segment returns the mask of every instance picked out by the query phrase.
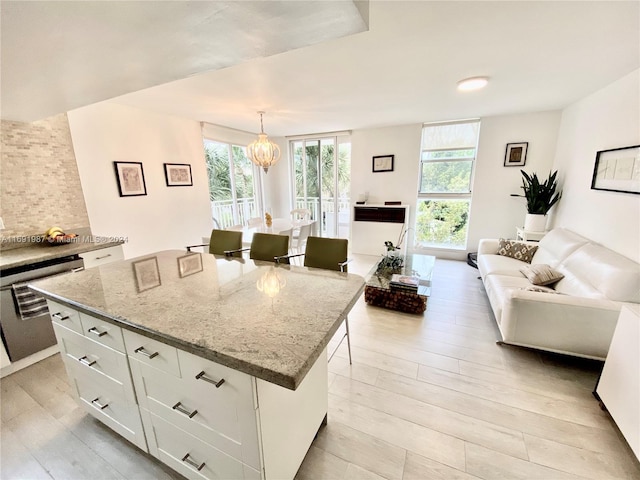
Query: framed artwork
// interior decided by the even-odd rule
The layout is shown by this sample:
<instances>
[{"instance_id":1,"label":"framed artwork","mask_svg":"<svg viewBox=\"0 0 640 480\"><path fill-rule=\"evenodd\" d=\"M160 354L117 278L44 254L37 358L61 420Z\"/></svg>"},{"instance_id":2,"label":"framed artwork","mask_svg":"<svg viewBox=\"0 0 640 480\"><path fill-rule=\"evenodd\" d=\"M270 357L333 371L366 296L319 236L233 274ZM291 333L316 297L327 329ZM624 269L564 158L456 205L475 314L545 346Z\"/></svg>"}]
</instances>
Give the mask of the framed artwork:
<instances>
[{"instance_id":1,"label":"framed artwork","mask_svg":"<svg viewBox=\"0 0 640 480\"><path fill-rule=\"evenodd\" d=\"M193 252L177 258L179 274L180 278L181 278L203 271L202 254L197 252Z\"/></svg>"},{"instance_id":2,"label":"framed artwork","mask_svg":"<svg viewBox=\"0 0 640 480\"><path fill-rule=\"evenodd\" d=\"M191 164L182 164L164 163L166 186L191 186L193 185L192 181Z\"/></svg>"},{"instance_id":3,"label":"framed artwork","mask_svg":"<svg viewBox=\"0 0 640 480\"><path fill-rule=\"evenodd\" d=\"M372 172L389 172L394 170L394 155L386 155L382 156L373 156L372 163Z\"/></svg>"},{"instance_id":4,"label":"framed artwork","mask_svg":"<svg viewBox=\"0 0 640 480\"><path fill-rule=\"evenodd\" d=\"M526 162L526 157L528 145L528 142L522 142L518 143L507 143L506 150L504 162L504 166L524 166Z\"/></svg>"},{"instance_id":5,"label":"framed artwork","mask_svg":"<svg viewBox=\"0 0 640 480\"><path fill-rule=\"evenodd\" d=\"M160 277L157 256L144 259L132 263L135 278L138 291L138 293L161 285L161 281Z\"/></svg>"},{"instance_id":6,"label":"framed artwork","mask_svg":"<svg viewBox=\"0 0 640 480\"><path fill-rule=\"evenodd\" d=\"M591 186L591 189L625 193L640 194L640 145L624 147L614 149L598 151L596 157Z\"/></svg>"},{"instance_id":7,"label":"framed artwork","mask_svg":"<svg viewBox=\"0 0 640 480\"><path fill-rule=\"evenodd\" d=\"M127 196L136 196L147 195L142 163L140 162L113 162L117 179L120 197Z\"/></svg>"}]
</instances>

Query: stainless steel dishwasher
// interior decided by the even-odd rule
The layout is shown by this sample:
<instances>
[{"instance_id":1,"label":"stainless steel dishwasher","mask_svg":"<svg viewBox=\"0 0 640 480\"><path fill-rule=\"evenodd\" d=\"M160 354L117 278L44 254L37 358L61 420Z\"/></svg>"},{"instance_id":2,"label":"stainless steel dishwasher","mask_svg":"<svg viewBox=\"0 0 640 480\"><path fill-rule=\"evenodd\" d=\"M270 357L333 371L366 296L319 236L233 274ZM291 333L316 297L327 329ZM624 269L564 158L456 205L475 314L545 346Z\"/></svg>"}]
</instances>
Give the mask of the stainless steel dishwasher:
<instances>
[{"instance_id":1,"label":"stainless steel dishwasher","mask_svg":"<svg viewBox=\"0 0 640 480\"><path fill-rule=\"evenodd\" d=\"M50 316L46 314L23 320L18 310L18 306L13 293L13 285L62 274L70 273L83 267L83 260L77 255L65 257L4 270L0 277L0 331L4 345L11 361L14 362L55 344L56 340L53 330Z\"/></svg>"}]
</instances>

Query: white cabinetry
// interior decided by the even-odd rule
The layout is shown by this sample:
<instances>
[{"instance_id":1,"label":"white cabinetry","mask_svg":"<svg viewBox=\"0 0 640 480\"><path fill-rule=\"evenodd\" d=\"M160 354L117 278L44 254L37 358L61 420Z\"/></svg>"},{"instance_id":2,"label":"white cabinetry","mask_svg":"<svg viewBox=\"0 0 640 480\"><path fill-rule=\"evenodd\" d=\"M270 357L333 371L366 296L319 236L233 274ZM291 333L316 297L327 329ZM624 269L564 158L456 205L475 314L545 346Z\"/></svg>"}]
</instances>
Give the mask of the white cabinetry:
<instances>
[{"instance_id":1,"label":"white cabinetry","mask_svg":"<svg viewBox=\"0 0 640 480\"><path fill-rule=\"evenodd\" d=\"M121 328L74 311L54 302L48 301L55 332L66 369L79 401L85 410L144 451L148 451L125 352Z\"/></svg>"},{"instance_id":2,"label":"white cabinetry","mask_svg":"<svg viewBox=\"0 0 640 480\"><path fill-rule=\"evenodd\" d=\"M121 245L117 245L110 247L104 248L80 254L80 256L83 260L85 268L91 268L97 266L124 259L124 253Z\"/></svg>"},{"instance_id":3,"label":"white cabinetry","mask_svg":"<svg viewBox=\"0 0 640 480\"><path fill-rule=\"evenodd\" d=\"M640 459L640 305L629 305L622 308L605 363L596 391L638 459Z\"/></svg>"},{"instance_id":4,"label":"white cabinetry","mask_svg":"<svg viewBox=\"0 0 640 480\"><path fill-rule=\"evenodd\" d=\"M125 341L148 442L150 453L189 478L246 478L259 479L261 466L256 413L257 405L254 401L252 377L167 345L129 331L125 331Z\"/></svg>"},{"instance_id":5,"label":"white cabinetry","mask_svg":"<svg viewBox=\"0 0 640 480\"><path fill-rule=\"evenodd\" d=\"M186 477L192 479L293 479L320 426L325 420L328 407L326 350L322 353L297 389L289 390L99 319L49 301L51 316L65 365L80 402L87 411L127 439Z\"/></svg>"},{"instance_id":6,"label":"white cabinetry","mask_svg":"<svg viewBox=\"0 0 640 480\"><path fill-rule=\"evenodd\" d=\"M299 387L294 391L272 384L125 329L124 337L150 453L189 479L260 479L262 469L266 479L285 479L294 477L326 414L328 405L326 350L320 357Z\"/></svg>"}]
</instances>

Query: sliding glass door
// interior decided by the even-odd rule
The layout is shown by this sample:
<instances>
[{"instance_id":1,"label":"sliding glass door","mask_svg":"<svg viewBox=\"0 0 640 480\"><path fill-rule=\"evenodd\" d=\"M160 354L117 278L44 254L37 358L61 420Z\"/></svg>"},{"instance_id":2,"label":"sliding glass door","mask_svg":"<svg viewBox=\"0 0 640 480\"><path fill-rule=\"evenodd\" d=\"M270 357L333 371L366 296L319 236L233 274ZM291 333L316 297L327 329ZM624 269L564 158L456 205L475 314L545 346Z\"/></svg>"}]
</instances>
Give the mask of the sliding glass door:
<instances>
[{"instance_id":1,"label":"sliding glass door","mask_svg":"<svg viewBox=\"0 0 640 480\"><path fill-rule=\"evenodd\" d=\"M348 137L330 136L290 141L290 151L292 156L294 204L294 208L308 208L312 213L312 219L318 222L318 235L327 237L349 238L350 210L349 206L350 176L350 141Z\"/></svg>"}]
</instances>

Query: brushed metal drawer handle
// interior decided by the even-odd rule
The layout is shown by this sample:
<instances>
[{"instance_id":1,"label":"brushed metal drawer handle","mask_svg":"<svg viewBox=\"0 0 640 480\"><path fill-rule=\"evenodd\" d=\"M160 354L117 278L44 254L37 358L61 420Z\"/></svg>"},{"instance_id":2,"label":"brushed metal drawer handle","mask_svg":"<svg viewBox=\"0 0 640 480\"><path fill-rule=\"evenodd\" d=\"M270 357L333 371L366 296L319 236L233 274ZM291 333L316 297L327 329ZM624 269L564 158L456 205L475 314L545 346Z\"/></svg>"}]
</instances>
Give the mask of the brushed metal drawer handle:
<instances>
[{"instance_id":1,"label":"brushed metal drawer handle","mask_svg":"<svg viewBox=\"0 0 640 480\"><path fill-rule=\"evenodd\" d=\"M58 313L52 314L52 318L54 318L60 321L68 320L71 317L68 315L62 316L64 315L60 312L56 312Z\"/></svg>"},{"instance_id":2,"label":"brushed metal drawer handle","mask_svg":"<svg viewBox=\"0 0 640 480\"><path fill-rule=\"evenodd\" d=\"M188 452L182 459L182 461L195 468L199 471L200 471L204 468L205 464L205 461L200 464L197 462L190 459L190 455Z\"/></svg>"},{"instance_id":3,"label":"brushed metal drawer handle","mask_svg":"<svg viewBox=\"0 0 640 480\"><path fill-rule=\"evenodd\" d=\"M107 258L111 256L112 256L112 254L108 254L106 255L95 257L95 260L99 260Z\"/></svg>"},{"instance_id":4,"label":"brushed metal drawer handle","mask_svg":"<svg viewBox=\"0 0 640 480\"><path fill-rule=\"evenodd\" d=\"M100 333L96 327L92 327L88 329L88 333L89 332L98 336L99 337L103 337L101 336L107 335L108 332L107 331L101 332Z\"/></svg>"},{"instance_id":5,"label":"brushed metal drawer handle","mask_svg":"<svg viewBox=\"0 0 640 480\"><path fill-rule=\"evenodd\" d=\"M87 356L84 356L77 359L79 362L85 365L90 367L97 363L95 360L91 361L90 361Z\"/></svg>"},{"instance_id":6,"label":"brushed metal drawer handle","mask_svg":"<svg viewBox=\"0 0 640 480\"><path fill-rule=\"evenodd\" d=\"M150 359L152 359L160 354L157 351L152 353L147 352L142 346L134 350L134 353L138 353L147 357Z\"/></svg>"},{"instance_id":7,"label":"brushed metal drawer handle","mask_svg":"<svg viewBox=\"0 0 640 480\"><path fill-rule=\"evenodd\" d=\"M98 397L91 401L91 403L97 407L101 410L102 410L109 406L109 404L108 403L103 405L104 404L99 403L99 397Z\"/></svg>"},{"instance_id":8,"label":"brushed metal drawer handle","mask_svg":"<svg viewBox=\"0 0 640 480\"><path fill-rule=\"evenodd\" d=\"M172 408L172 409L177 411L189 417L189 418L193 418L198 412L196 409L191 412L186 409L182 406L181 402L177 402Z\"/></svg>"},{"instance_id":9,"label":"brushed metal drawer handle","mask_svg":"<svg viewBox=\"0 0 640 480\"><path fill-rule=\"evenodd\" d=\"M198 380L202 380L210 383L214 385L218 388L224 383L225 383L225 379L223 378L218 381L213 380L205 376L205 371L202 371L194 377Z\"/></svg>"}]
</instances>

